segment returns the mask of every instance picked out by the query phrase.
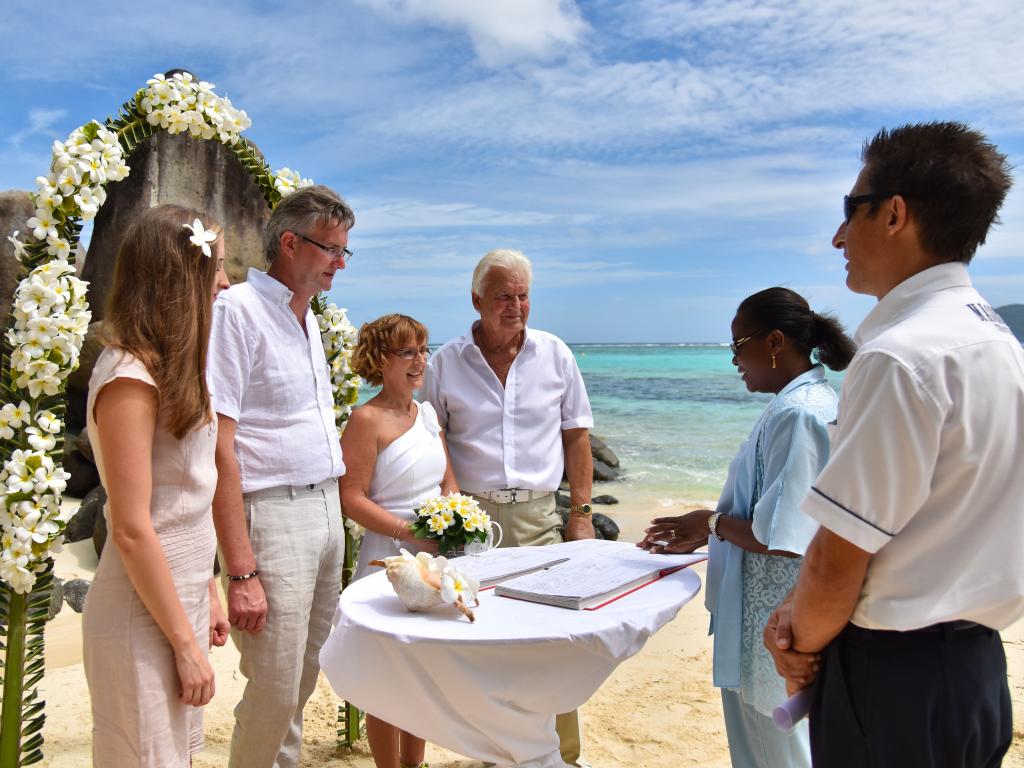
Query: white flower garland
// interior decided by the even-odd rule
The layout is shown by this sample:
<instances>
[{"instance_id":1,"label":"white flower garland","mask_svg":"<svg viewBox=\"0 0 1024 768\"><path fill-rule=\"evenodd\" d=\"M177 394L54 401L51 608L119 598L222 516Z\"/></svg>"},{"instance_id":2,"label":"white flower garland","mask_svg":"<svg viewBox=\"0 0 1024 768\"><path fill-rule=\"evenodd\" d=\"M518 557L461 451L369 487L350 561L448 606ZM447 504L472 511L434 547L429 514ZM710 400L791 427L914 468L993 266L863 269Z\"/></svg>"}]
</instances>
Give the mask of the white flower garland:
<instances>
[{"instance_id":1,"label":"white flower garland","mask_svg":"<svg viewBox=\"0 0 1024 768\"><path fill-rule=\"evenodd\" d=\"M188 132L193 138L216 139L230 147L254 178L271 207L288 193L314 183L286 167L273 173L240 134L252 124L246 113L213 92L214 84L195 80L188 72L170 76L156 75L123 107L117 120L91 121L72 132L65 142L54 141L50 174L37 178L34 215L27 221L24 241L12 235L16 256L29 271L14 293L13 324L6 337L11 349L9 382L5 381L0 408L0 436L5 448L0 480L0 576L16 593L29 593L53 552L59 551L70 514L61 511L61 500L69 475L59 465L64 426L60 401L69 375L79 366L79 355L91 318L86 293L87 283L76 278L73 255L83 220L93 219L106 198L106 184L126 179L130 170L124 158L158 128L173 134ZM339 434L357 398L360 380L348 366L357 333L343 310L330 303L318 318L332 377Z\"/></svg>"}]
</instances>

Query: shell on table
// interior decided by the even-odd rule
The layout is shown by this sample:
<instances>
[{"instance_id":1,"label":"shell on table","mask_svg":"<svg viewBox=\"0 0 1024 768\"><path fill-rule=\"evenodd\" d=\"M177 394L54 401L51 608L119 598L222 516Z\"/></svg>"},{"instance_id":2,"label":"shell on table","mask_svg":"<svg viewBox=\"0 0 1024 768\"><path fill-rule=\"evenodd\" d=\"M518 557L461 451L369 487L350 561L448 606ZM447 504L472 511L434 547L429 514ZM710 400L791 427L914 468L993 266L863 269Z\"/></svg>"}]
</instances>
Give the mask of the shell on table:
<instances>
[{"instance_id":1,"label":"shell on table","mask_svg":"<svg viewBox=\"0 0 1024 768\"><path fill-rule=\"evenodd\" d=\"M471 577L467 576L451 565L445 557L433 557L429 553L421 552L414 556L403 548L398 555L372 561L370 565L384 567L389 581L403 605L411 612L425 611L443 603L452 604L472 622L476 620L468 605L471 600L477 606L479 583Z\"/></svg>"}]
</instances>

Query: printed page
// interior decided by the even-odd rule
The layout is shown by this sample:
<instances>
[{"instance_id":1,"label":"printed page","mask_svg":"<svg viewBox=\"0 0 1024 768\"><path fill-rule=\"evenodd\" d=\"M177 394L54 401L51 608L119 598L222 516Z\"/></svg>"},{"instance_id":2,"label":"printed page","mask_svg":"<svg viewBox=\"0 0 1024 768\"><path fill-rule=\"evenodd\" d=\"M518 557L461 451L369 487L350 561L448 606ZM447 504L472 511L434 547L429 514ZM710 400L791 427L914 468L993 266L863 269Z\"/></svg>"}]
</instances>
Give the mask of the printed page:
<instances>
[{"instance_id":1,"label":"printed page","mask_svg":"<svg viewBox=\"0 0 1024 768\"><path fill-rule=\"evenodd\" d=\"M498 594L527 593L539 596L585 601L616 591L625 586L636 584L667 569L695 564L707 558L706 554L672 555L653 555L629 543L601 542L605 546L585 548L591 550L581 557L571 557L568 561L542 571L508 580L498 590Z\"/></svg>"},{"instance_id":2,"label":"printed page","mask_svg":"<svg viewBox=\"0 0 1024 768\"><path fill-rule=\"evenodd\" d=\"M454 566L465 574L475 577L483 587L494 585L510 577L528 573L544 567L563 562L569 557L566 553L554 551L555 547L518 547L514 548L493 549L477 556L462 556L451 561Z\"/></svg>"}]
</instances>

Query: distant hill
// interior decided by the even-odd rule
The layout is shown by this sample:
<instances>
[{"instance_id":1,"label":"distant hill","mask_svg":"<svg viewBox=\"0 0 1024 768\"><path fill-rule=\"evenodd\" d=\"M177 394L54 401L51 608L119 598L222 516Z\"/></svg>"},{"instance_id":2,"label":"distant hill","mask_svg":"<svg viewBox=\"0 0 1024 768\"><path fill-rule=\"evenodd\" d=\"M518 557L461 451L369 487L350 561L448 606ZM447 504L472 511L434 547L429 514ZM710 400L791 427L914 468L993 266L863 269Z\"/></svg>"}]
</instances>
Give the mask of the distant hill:
<instances>
[{"instance_id":1,"label":"distant hill","mask_svg":"<svg viewBox=\"0 0 1024 768\"><path fill-rule=\"evenodd\" d=\"M1024 342L1024 304L1012 304L997 308L996 311L1001 317L1018 339Z\"/></svg>"}]
</instances>

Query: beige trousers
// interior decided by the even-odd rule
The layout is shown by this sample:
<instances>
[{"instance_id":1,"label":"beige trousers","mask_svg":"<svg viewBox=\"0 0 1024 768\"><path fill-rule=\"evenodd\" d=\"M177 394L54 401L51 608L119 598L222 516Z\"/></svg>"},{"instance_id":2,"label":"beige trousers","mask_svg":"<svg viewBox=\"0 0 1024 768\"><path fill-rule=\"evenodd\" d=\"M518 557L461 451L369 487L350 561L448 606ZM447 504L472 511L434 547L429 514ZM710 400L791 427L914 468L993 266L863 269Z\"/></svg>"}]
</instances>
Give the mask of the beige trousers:
<instances>
[{"instance_id":1,"label":"beige trousers","mask_svg":"<svg viewBox=\"0 0 1024 768\"><path fill-rule=\"evenodd\" d=\"M562 522L555 503L555 496L552 494L545 498L512 504L497 504L475 496L481 507L501 526L502 534L501 546L538 546L562 542L560 529ZM582 733L578 710L556 716L556 730L559 737L561 758L568 764L577 766L582 750Z\"/></svg>"},{"instance_id":2,"label":"beige trousers","mask_svg":"<svg viewBox=\"0 0 1024 768\"><path fill-rule=\"evenodd\" d=\"M247 681L241 700L234 710L236 721L232 737L229 768L296 768L301 752L303 707L315 688L319 671L319 652L330 631L340 589L344 542L337 479L331 478L311 488L304 486L284 486L245 495L245 508L253 550L268 603L267 621L263 630L256 635L232 629L231 635L241 655L239 668Z\"/></svg>"}]
</instances>

